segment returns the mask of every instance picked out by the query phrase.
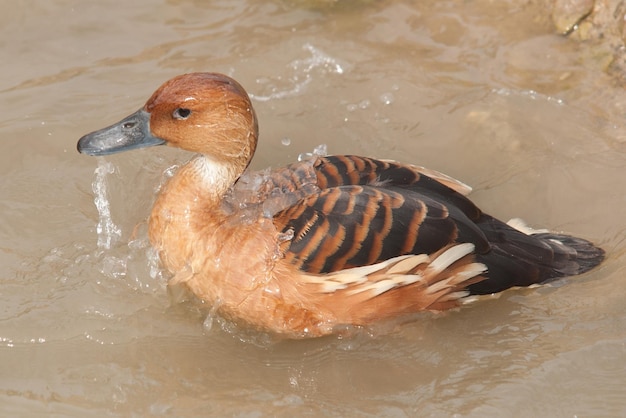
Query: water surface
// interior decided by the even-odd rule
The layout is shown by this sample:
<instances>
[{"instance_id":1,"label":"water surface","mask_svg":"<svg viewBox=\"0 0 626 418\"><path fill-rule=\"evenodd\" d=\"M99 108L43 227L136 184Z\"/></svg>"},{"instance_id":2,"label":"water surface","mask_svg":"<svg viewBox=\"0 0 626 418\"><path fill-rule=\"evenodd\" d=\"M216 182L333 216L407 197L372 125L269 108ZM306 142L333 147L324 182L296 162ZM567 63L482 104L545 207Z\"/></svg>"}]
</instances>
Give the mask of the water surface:
<instances>
[{"instance_id":1,"label":"water surface","mask_svg":"<svg viewBox=\"0 0 626 418\"><path fill-rule=\"evenodd\" d=\"M4 146L0 158L0 409L6 416L320 416L616 416L626 414L626 310L626 186L625 92L603 69L604 59L592 43L578 43L554 34L548 14L533 2L451 1L136 1L132 2L18 1L0 17L2 67L0 71L0 137ZM74 147L80 135L109 124L138 109L158 85L174 75L194 71L219 71L237 78L252 95L262 130L254 168L284 164L324 142L331 153L352 153L408 161L448 173L474 186L474 200L490 214L506 219L519 216L538 228L548 228L592 239L607 250L607 262L591 273L534 289L514 290L444 315L421 315L416 321L373 335L303 341L277 341L257 333L222 328L218 320L206 321L206 311L168 294L165 277L154 262L146 240L145 220L163 171L188 157L172 149L151 149L98 159L77 154ZM93 200L100 195L100 214Z\"/></svg>"}]
</instances>

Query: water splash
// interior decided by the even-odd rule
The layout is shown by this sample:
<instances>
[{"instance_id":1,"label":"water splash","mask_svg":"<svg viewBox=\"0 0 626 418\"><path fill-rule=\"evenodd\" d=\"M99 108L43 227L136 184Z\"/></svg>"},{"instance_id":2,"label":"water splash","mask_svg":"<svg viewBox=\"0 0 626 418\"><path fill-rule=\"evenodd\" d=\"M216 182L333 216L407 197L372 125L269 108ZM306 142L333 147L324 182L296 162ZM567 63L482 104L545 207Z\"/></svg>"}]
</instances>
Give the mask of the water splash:
<instances>
[{"instance_id":1,"label":"water splash","mask_svg":"<svg viewBox=\"0 0 626 418\"><path fill-rule=\"evenodd\" d=\"M342 74L344 73L344 69L336 60L319 49L308 43L303 45L303 49L309 51L311 55L310 57L302 60L296 60L291 63L291 66L294 70L308 73L312 70L319 67L323 68L325 71L333 73Z\"/></svg>"},{"instance_id":2,"label":"water splash","mask_svg":"<svg viewBox=\"0 0 626 418\"><path fill-rule=\"evenodd\" d=\"M493 94L494 93L501 96L505 96L518 95L523 97L527 97L533 100L543 100L549 102L555 103L558 105L563 105L566 103L563 99L556 97L539 93L533 90L513 90L506 88L497 88L492 89Z\"/></svg>"},{"instance_id":3,"label":"water splash","mask_svg":"<svg viewBox=\"0 0 626 418\"><path fill-rule=\"evenodd\" d=\"M298 161L305 161L313 159L315 159L318 157L324 157L328 155L327 150L327 145L325 144L321 144L317 146L316 146L312 152L300 153L298 156Z\"/></svg>"},{"instance_id":4,"label":"water splash","mask_svg":"<svg viewBox=\"0 0 626 418\"><path fill-rule=\"evenodd\" d=\"M292 84L292 88L280 88L276 86L269 86L271 90L269 94L249 94L255 100L263 102L275 99L280 99L297 95L312 81L314 70L318 69L323 73L328 73L343 74L345 71L344 67L335 59L309 43L303 44L303 49L310 53L309 57L292 61L289 65L295 74L287 79ZM257 80L257 83L267 82L272 80Z\"/></svg>"},{"instance_id":5,"label":"water splash","mask_svg":"<svg viewBox=\"0 0 626 418\"><path fill-rule=\"evenodd\" d=\"M92 189L94 193L94 202L99 214L99 220L96 229L98 240L97 242L98 248L106 250L111 249L111 246L121 238L121 230L112 220L109 201L107 195L107 175L111 174L115 172L115 168L113 164L102 159L98 159L98 166L95 171L96 177L92 184Z\"/></svg>"},{"instance_id":6,"label":"water splash","mask_svg":"<svg viewBox=\"0 0 626 418\"><path fill-rule=\"evenodd\" d=\"M218 298L210 309L202 324L204 329L205 333L210 333L213 328L213 326L216 321L219 322L220 318L218 312L220 305L220 301Z\"/></svg>"}]
</instances>

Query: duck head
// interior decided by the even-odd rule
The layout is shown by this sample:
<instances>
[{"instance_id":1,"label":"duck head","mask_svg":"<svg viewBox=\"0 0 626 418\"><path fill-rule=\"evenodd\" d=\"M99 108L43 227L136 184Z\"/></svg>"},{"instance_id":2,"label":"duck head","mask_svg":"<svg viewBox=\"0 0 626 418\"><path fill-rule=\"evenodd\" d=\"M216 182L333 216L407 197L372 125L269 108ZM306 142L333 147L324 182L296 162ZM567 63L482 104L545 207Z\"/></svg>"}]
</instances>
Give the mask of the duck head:
<instances>
[{"instance_id":1,"label":"duck head","mask_svg":"<svg viewBox=\"0 0 626 418\"><path fill-rule=\"evenodd\" d=\"M201 154L216 162L229 165L237 171L243 172L252 158L256 147L258 132L257 120L250 99L242 86L228 76L215 73L192 73L174 77L159 87L141 109L109 127L91 133L80 138L77 148L80 153L97 156L107 155L133 149L165 144Z\"/></svg>"}]
</instances>

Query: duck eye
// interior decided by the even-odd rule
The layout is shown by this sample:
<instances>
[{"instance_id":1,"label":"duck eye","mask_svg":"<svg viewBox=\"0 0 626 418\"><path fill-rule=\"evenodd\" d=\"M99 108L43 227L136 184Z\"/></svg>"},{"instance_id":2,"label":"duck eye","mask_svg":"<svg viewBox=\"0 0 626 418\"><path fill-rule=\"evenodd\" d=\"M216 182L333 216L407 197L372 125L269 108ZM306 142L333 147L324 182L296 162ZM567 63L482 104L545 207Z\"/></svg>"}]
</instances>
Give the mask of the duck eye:
<instances>
[{"instance_id":1,"label":"duck eye","mask_svg":"<svg viewBox=\"0 0 626 418\"><path fill-rule=\"evenodd\" d=\"M173 115L172 113L173 118L180 120L184 120L188 118L191 114L191 110L186 108L178 108L174 110Z\"/></svg>"}]
</instances>

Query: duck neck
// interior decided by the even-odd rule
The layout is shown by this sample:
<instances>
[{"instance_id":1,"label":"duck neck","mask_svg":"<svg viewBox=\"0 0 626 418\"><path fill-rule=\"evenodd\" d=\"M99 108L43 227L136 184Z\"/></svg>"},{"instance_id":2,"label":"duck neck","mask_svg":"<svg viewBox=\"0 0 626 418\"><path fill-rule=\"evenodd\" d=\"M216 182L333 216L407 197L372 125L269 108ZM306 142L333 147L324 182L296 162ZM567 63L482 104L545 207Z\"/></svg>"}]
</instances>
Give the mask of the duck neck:
<instances>
[{"instance_id":1,"label":"duck neck","mask_svg":"<svg viewBox=\"0 0 626 418\"><path fill-rule=\"evenodd\" d=\"M207 227L211 223L219 224L224 218L220 206L225 193L231 187L247 166L247 162L239 163L226 163L216 160L204 155L198 155L179 169L174 175L163 187L154 205L149 222L149 231L150 241L160 254L168 269L173 270L181 268L184 264L188 255L186 247L202 229Z\"/></svg>"}]
</instances>

